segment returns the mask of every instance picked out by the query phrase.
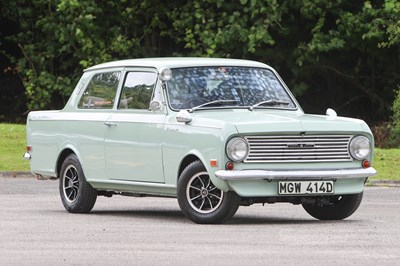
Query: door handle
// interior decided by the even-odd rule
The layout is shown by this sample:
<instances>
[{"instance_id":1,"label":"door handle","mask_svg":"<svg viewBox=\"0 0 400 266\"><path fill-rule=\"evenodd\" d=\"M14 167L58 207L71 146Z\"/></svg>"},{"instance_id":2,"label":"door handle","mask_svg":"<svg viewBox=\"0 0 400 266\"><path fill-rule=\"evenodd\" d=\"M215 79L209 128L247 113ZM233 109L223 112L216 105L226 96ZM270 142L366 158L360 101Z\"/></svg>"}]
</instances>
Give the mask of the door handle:
<instances>
[{"instance_id":1,"label":"door handle","mask_svg":"<svg viewBox=\"0 0 400 266\"><path fill-rule=\"evenodd\" d=\"M108 126L106 127L117 126L117 124L112 122L107 121L103 123L105 124L104 125Z\"/></svg>"}]
</instances>

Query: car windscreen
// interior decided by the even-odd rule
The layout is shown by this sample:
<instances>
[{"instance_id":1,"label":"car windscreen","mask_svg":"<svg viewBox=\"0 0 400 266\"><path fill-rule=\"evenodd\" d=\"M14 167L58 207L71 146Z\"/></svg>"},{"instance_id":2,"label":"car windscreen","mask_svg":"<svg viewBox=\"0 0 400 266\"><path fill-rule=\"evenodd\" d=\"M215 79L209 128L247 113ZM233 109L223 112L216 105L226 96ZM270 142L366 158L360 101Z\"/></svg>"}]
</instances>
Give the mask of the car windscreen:
<instances>
[{"instance_id":1,"label":"car windscreen","mask_svg":"<svg viewBox=\"0 0 400 266\"><path fill-rule=\"evenodd\" d=\"M172 69L172 77L167 83L168 96L170 106L173 110L188 109L194 108L198 109L207 108L239 108L256 106L260 108L289 109L296 109L296 106L291 97L286 90L277 77L271 70L262 68L240 67L222 67L201 67L179 68Z\"/></svg>"}]
</instances>

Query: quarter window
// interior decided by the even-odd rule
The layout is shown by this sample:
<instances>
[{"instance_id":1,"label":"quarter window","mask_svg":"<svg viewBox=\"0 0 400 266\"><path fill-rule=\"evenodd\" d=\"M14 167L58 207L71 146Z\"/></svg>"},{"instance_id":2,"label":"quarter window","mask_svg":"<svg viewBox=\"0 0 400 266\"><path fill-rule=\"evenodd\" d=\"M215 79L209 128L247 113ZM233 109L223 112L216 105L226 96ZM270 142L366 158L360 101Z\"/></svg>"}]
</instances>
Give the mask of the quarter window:
<instances>
[{"instance_id":1,"label":"quarter window","mask_svg":"<svg viewBox=\"0 0 400 266\"><path fill-rule=\"evenodd\" d=\"M78 108L93 109L112 109L114 102L118 85L120 78L120 72L109 72L105 73L99 73L94 75L90 81L78 104Z\"/></svg>"},{"instance_id":2,"label":"quarter window","mask_svg":"<svg viewBox=\"0 0 400 266\"><path fill-rule=\"evenodd\" d=\"M156 84L157 74L153 72L128 72L125 80L123 88L121 94L120 101L118 105L118 109L149 109L149 105L155 84Z\"/></svg>"}]
</instances>

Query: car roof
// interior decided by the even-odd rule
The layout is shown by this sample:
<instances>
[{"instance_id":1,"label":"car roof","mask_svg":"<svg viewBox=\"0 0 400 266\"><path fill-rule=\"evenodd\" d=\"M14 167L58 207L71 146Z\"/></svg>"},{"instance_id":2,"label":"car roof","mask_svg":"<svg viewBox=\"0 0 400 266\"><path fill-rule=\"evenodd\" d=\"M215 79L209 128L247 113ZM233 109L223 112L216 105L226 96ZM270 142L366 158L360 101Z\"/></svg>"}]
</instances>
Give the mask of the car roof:
<instances>
[{"instance_id":1,"label":"car roof","mask_svg":"<svg viewBox=\"0 0 400 266\"><path fill-rule=\"evenodd\" d=\"M212 58L192 57L161 57L159 58L153 58L131 59L115 61L105 63L93 66L89 68L85 69L85 71L89 71L107 68L126 67L144 67L155 68L159 71L165 68L175 68L190 67L213 66L236 66L251 67L268 68L272 68L265 64L255 61L239 59Z\"/></svg>"}]
</instances>

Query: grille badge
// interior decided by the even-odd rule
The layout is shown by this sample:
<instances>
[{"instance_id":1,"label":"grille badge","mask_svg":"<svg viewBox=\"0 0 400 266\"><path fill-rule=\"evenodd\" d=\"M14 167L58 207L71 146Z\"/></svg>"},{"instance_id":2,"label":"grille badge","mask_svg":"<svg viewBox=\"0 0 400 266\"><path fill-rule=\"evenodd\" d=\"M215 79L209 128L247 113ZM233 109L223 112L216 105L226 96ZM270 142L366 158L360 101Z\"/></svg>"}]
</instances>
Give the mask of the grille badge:
<instances>
[{"instance_id":1,"label":"grille badge","mask_svg":"<svg viewBox=\"0 0 400 266\"><path fill-rule=\"evenodd\" d=\"M287 144L287 148L293 148L297 149L306 148L314 148L315 146L315 144L309 143L297 143L293 144Z\"/></svg>"}]
</instances>

